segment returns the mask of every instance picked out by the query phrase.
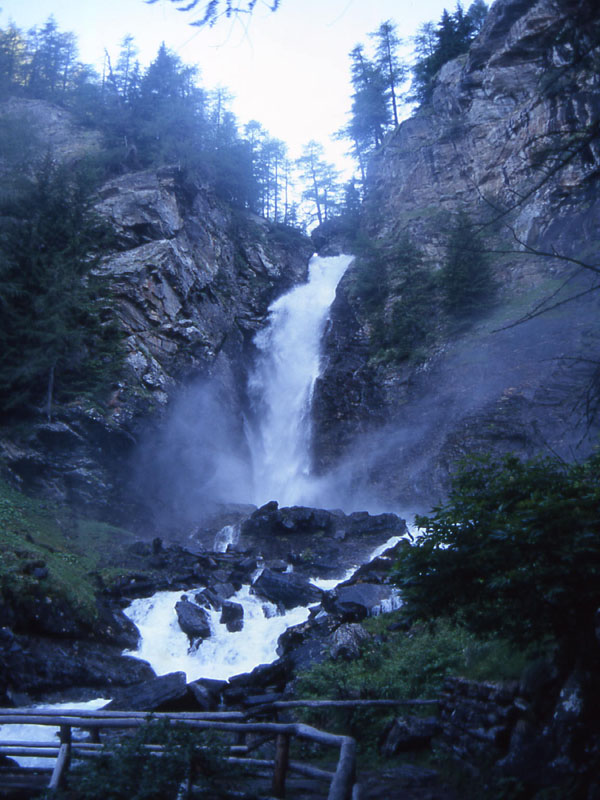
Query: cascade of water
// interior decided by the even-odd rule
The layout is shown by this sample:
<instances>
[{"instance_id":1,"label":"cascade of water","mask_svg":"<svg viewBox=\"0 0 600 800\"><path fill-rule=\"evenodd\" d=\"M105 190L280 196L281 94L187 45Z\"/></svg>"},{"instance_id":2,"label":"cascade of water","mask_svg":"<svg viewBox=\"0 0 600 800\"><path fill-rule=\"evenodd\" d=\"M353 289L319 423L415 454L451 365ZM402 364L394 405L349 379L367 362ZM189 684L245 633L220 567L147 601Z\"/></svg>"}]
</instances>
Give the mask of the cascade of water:
<instances>
[{"instance_id":1,"label":"cascade of water","mask_svg":"<svg viewBox=\"0 0 600 800\"><path fill-rule=\"evenodd\" d=\"M350 256L327 257L313 256L309 266L309 278L307 283L297 287L274 302L270 308L270 323L256 335L255 343L259 353L255 368L249 380L249 387L256 411L256 419L249 436L252 456L256 496L254 501L260 504L275 499L282 505L309 503L311 499L310 456L310 407L313 388L320 366L320 345L329 308L334 298L337 285L351 260Z\"/></svg>"},{"instance_id":2,"label":"cascade of water","mask_svg":"<svg viewBox=\"0 0 600 800\"><path fill-rule=\"evenodd\" d=\"M135 600L124 611L140 631L141 639L138 649L126 654L147 660L159 676L176 670L186 672L188 682L202 677L207 678L227 679L233 675L250 671L259 664L272 662L277 656L276 650L278 637L290 626L303 622L308 617L309 611L306 607L298 607L281 616L274 605L250 593L250 587L245 585L230 599L244 606L244 625L242 631L231 633L220 621L220 612L209 610L211 635L196 648L190 648L188 637L180 630L175 611L175 605L181 596L181 592L159 592L152 597Z\"/></svg>"},{"instance_id":3,"label":"cascade of water","mask_svg":"<svg viewBox=\"0 0 600 800\"><path fill-rule=\"evenodd\" d=\"M221 552L225 553L230 545L235 545L239 539L240 531L240 526L239 525L227 525L218 531L215 537L214 548L215 552Z\"/></svg>"}]
</instances>

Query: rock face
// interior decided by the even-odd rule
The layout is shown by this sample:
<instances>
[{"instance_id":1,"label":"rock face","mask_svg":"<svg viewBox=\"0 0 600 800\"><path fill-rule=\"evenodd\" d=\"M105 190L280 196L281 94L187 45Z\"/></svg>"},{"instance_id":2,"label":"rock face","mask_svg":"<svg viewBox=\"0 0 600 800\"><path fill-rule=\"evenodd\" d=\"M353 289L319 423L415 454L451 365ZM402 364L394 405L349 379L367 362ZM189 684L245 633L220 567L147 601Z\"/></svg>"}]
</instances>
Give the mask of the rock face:
<instances>
[{"instance_id":1,"label":"rock face","mask_svg":"<svg viewBox=\"0 0 600 800\"><path fill-rule=\"evenodd\" d=\"M565 0L499 0L492 6L482 32L466 55L444 65L438 76L431 102L393 132L371 161L363 224L377 246L393 247L408 233L435 269L442 264L450 219L459 209L482 221L494 255L493 268L499 288L497 302L490 312L460 329L444 330L423 360L385 363L374 357L369 344L371 320L365 305L353 290L355 271L351 266L339 286L326 343L325 370L314 391L315 459L321 472L337 467L347 484L374 486L387 506L418 507L439 498L447 488L448 474L457 458L474 448L516 451L526 455L549 449L569 459L583 439L579 454L584 455L596 433L589 431L580 401L596 397L598 386L598 292L512 328L503 329L545 298L550 298L565 279L572 294L588 291L595 274L585 270L574 277L572 262L533 255L531 248L597 264L600 205L598 189L599 139L598 21L594 3ZM565 299L563 290L552 301Z\"/></svg>"},{"instance_id":2,"label":"rock face","mask_svg":"<svg viewBox=\"0 0 600 800\"><path fill-rule=\"evenodd\" d=\"M0 427L0 459L10 473L30 487L58 499L76 502L105 515L119 506L132 515L118 487L131 477L128 459L144 424L164 417L184 383L210 378L221 405L226 405L232 422L231 437L235 440L241 432L241 410L244 404L246 352L255 331L263 324L269 302L305 277L313 246L308 239L292 229L274 225L241 210L234 211L205 183L190 184L176 166L156 170L126 173L107 182L98 192L97 211L112 223L118 246L105 257L101 270L109 276L118 319L125 335L126 361L123 375L103 412L82 402L57 410L53 424L32 424L24 434ZM37 129L47 132L53 152L70 162L101 149L99 136L79 128L67 112L42 101L10 100L0 105L0 115L31 116Z\"/></svg>"},{"instance_id":3,"label":"rock face","mask_svg":"<svg viewBox=\"0 0 600 800\"><path fill-rule=\"evenodd\" d=\"M366 512L354 512L348 515L342 512L299 506L279 508L277 502L272 502L258 509L241 524L238 547L251 548L268 556L269 560L278 559L293 564L296 573L322 577L342 577L347 569L365 562L376 548L388 539L405 535L407 530L405 521L392 513L371 515Z\"/></svg>"}]
</instances>

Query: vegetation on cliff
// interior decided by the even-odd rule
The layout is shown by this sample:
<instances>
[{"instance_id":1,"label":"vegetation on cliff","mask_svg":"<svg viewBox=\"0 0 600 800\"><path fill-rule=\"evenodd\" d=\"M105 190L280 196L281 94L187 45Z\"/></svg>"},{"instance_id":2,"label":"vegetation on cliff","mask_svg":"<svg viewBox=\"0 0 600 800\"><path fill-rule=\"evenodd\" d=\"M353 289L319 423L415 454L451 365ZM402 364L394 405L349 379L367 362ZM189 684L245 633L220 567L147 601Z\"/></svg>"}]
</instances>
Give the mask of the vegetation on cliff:
<instances>
[{"instance_id":1,"label":"vegetation on cliff","mask_svg":"<svg viewBox=\"0 0 600 800\"><path fill-rule=\"evenodd\" d=\"M82 392L92 397L106 391L118 374L123 357L120 335L112 313L107 281L93 272L110 238L110 228L93 210L92 182L82 169L76 170L57 164L47 157L30 178L23 176L20 185L1 205L0 251L0 409L13 412L43 405L50 421L55 398L62 401Z\"/></svg>"},{"instance_id":2,"label":"vegetation on cliff","mask_svg":"<svg viewBox=\"0 0 600 800\"><path fill-rule=\"evenodd\" d=\"M108 581L111 574L110 559L132 536L121 529L77 517L71 508L61 503L44 502L28 497L4 482L0 482L0 598L3 621L18 631L33 632L40 620L39 604L47 608L53 603L65 614L64 621L71 631L90 626L96 615L96 594L99 588L97 570L106 568L105 577Z\"/></svg>"},{"instance_id":3,"label":"vegetation on cliff","mask_svg":"<svg viewBox=\"0 0 600 800\"><path fill-rule=\"evenodd\" d=\"M494 300L496 286L489 257L478 228L465 212L459 212L451 222L446 239L443 263L438 268L408 234L383 240L355 239L357 254L349 286L349 295L356 304L368 330L371 357L375 362L398 363L408 359L423 360L431 347L457 322L471 321L490 307Z\"/></svg>"}]
</instances>

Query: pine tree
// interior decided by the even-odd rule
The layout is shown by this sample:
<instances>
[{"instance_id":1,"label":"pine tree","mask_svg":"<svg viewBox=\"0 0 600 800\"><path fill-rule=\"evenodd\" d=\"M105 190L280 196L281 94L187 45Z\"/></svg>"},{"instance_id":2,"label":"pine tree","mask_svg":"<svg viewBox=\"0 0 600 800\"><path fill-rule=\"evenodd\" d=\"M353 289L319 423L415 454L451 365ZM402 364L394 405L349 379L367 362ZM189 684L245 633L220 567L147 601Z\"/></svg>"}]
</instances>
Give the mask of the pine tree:
<instances>
[{"instance_id":1,"label":"pine tree","mask_svg":"<svg viewBox=\"0 0 600 800\"><path fill-rule=\"evenodd\" d=\"M450 232L446 249L446 257L441 277L445 306L449 312L456 316L468 315L481 309L490 304L494 289L493 276L481 237L466 213L460 211Z\"/></svg>"},{"instance_id":2,"label":"pine tree","mask_svg":"<svg viewBox=\"0 0 600 800\"><path fill-rule=\"evenodd\" d=\"M324 152L323 145L311 139L304 147L302 156L297 161L298 168L305 183L305 188L302 194L303 198L313 203L315 211L313 216L320 225L331 217L338 204L340 189L338 181L339 174L333 165L325 161L323 157Z\"/></svg>"},{"instance_id":3,"label":"pine tree","mask_svg":"<svg viewBox=\"0 0 600 800\"><path fill-rule=\"evenodd\" d=\"M99 258L99 249L107 240L108 230L92 211L89 179L81 172L73 173L72 169L55 163L47 156L27 187L2 210L5 215L0 237L0 407L5 410L19 410L44 403L50 420L55 397L64 399L76 392L100 390L114 375L119 366L119 333L110 321L106 285L92 271Z\"/></svg>"},{"instance_id":4,"label":"pine tree","mask_svg":"<svg viewBox=\"0 0 600 800\"><path fill-rule=\"evenodd\" d=\"M398 36L396 26L388 20L380 24L378 30L369 35L376 40L376 64L381 74L385 79L395 127L399 125L398 104L398 89L406 79L408 71L408 67L400 61L397 52L401 42Z\"/></svg>"}]
</instances>

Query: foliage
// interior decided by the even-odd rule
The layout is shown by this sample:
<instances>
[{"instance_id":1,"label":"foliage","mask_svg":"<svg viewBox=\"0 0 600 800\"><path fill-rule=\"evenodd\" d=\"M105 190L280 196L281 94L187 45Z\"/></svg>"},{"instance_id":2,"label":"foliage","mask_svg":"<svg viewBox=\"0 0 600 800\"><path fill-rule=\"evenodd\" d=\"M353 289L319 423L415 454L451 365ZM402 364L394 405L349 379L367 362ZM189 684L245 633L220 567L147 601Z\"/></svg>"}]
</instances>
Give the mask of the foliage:
<instances>
[{"instance_id":1,"label":"foliage","mask_svg":"<svg viewBox=\"0 0 600 800\"><path fill-rule=\"evenodd\" d=\"M481 28L487 12L487 7L483 0L475 0L465 13L459 1L453 14L444 9L436 28L431 21L422 25L414 39L417 60L413 69L413 81L412 90L413 98L424 104L431 99L434 78L444 64L467 51L471 43Z\"/></svg>"},{"instance_id":2,"label":"foliage","mask_svg":"<svg viewBox=\"0 0 600 800\"><path fill-rule=\"evenodd\" d=\"M90 182L85 173L57 165L48 156L23 189L5 203L3 227L0 231L0 375L1 382L0 406L5 410L41 403L45 397L49 417L54 394L64 399L83 390L94 392L104 390L116 376L120 363L120 335L112 322L106 285L93 271L109 236L109 228L93 213Z\"/></svg>"},{"instance_id":3,"label":"foliage","mask_svg":"<svg viewBox=\"0 0 600 800\"><path fill-rule=\"evenodd\" d=\"M137 59L138 51L132 36L124 37L118 57L113 61L106 52L102 80L90 67L77 61L77 43L73 34L59 31L55 20L51 17L44 25L24 33L12 24L0 31L0 98L19 96L49 101L70 109L83 124L99 129L104 137L104 148L95 159L106 175L176 163L189 182L211 183L222 198L235 206L248 209L273 221L293 225L295 220L291 194L293 165L282 142L269 136L257 122L248 123L243 136L231 111L232 95L222 87L207 92L199 83L198 69L187 65L163 44L152 62L145 70ZM228 1L221 10L217 2L206 3L207 21L212 21L221 13L235 13L236 9ZM255 2L251 2L242 10L251 10Z\"/></svg>"},{"instance_id":4,"label":"foliage","mask_svg":"<svg viewBox=\"0 0 600 800\"><path fill-rule=\"evenodd\" d=\"M363 624L373 635L372 640L363 645L360 658L351 661L327 660L298 675L295 690L299 697L321 699L397 699L436 698L446 675L457 674L479 680L509 680L519 676L526 661L526 653L516 653L501 639L481 640L463 627L444 620L431 620L429 625L416 626L407 631L390 629L390 623L399 619L400 615L385 614L367 621ZM309 719L315 724L356 736L362 748L373 748L381 731L382 718L396 715L397 709L382 709L339 710L324 709L307 712Z\"/></svg>"},{"instance_id":5,"label":"foliage","mask_svg":"<svg viewBox=\"0 0 600 800\"><path fill-rule=\"evenodd\" d=\"M396 577L409 614L426 619L443 615L460 619L475 633L499 633L518 644L543 641L548 636L554 637L570 660L583 653L595 654L594 615L600 603L600 454L596 453L586 463L569 465L548 458L523 461L512 455L500 459L489 456L472 457L457 471L447 503L433 509L431 516L417 517L417 524L424 530L421 537L401 554Z\"/></svg>"},{"instance_id":6,"label":"foliage","mask_svg":"<svg viewBox=\"0 0 600 800\"><path fill-rule=\"evenodd\" d=\"M347 125L338 132L338 137L349 140L352 146L351 155L358 160L363 188L366 181L366 163L371 153L382 144L384 136L391 126L399 124L399 116L400 88L405 81L408 69L398 56L398 52L401 42L397 35L395 25L389 20L382 23L370 36L375 42L375 50L373 58L368 57L362 44L356 45L350 53L350 73L353 90L350 119Z\"/></svg>"},{"instance_id":7,"label":"foliage","mask_svg":"<svg viewBox=\"0 0 600 800\"><path fill-rule=\"evenodd\" d=\"M426 344L429 336L432 331L438 303L436 286L431 272L422 253L405 234L398 240L389 239L375 246L367 240L357 240L356 247L358 252L354 270L354 282L350 290L351 296L360 299L361 307L367 311L371 331L370 340L371 348L380 360L401 361L411 357Z\"/></svg>"},{"instance_id":8,"label":"foliage","mask_svg":"<svg viewBox=\"0 0 600 800\"><path fill-rule=\"evenodd\" d=\"M154 721L150 718L134 735L105 746L101 755L75 767L67 775L67 788L58 797L76 797L81 800L174 800L179 796L182 782L193 776L194 784L209 788L214 775L223 770L222 760L222 748L205 734L200 733L184 725L171 724L167 721ZM162 755L149 755L147 745L159 744L165 748Z\"/></svg>"},{"instance_id":9,"label":"foliage","mask_svg":"<svg viewBox=\"0 0 600 800\"><path fill-rule=\"evenodd\" d=\"M324 150L322 145L313 139L304 146L302 156L297 160L297 165L305 182L306 187L302 197L314 204L314 217L320 225L332 217L337 207L339 200L338 196L340 189L338 182L338 174L333 165L324 159Z\"/></svg>"},{"instance_id":10,"label":"foliage","mask_svg":"<svg viewBox=\"0 0 600 800\"><path fill-rule=\"evenodd\" d=\"M464 316L482 309L491 302L495 288L492 272L483 242L470 219L464 212L460 212L450 233L446 249L446 256L441 276L444 303L448 311L455 316Z\"/></svg>"}]
</instances>

